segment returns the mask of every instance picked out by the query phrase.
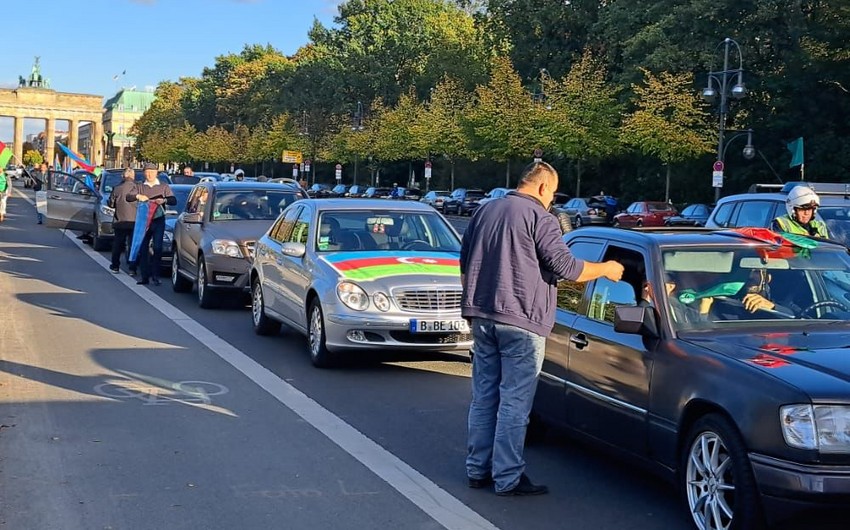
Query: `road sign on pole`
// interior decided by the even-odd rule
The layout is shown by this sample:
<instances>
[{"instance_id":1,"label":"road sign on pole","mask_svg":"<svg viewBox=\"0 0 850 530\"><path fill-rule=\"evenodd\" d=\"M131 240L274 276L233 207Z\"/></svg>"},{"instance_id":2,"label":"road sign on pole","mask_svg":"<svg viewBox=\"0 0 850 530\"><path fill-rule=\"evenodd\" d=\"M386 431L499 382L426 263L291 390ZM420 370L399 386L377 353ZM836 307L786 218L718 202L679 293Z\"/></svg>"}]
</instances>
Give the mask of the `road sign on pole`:
<instances>
[{"instance_id":1,"label":"road sign on pole","mask_svg":"<svg viewBox=\"0 0 850 530\"><path fill-rule=\"evenodd\" d=\"M722 170L720 171L713 171L712 176L712 186L715 188L723 188L723 178L724 174ZM722 164L721 162L717 162L716 164Z\"/></svg>"},{"instance_id":2,"label":"road sign on pole","mask_svg":"<svg viewBox=\"0 0 850 530\"><path fill-rule=\"evenodd\" d=\"M311 161L310 159L306 159L304 162L304 169L305 173L310 173Z\"/></svg>"},{"instance_id":3,"label":"road sign on pole","mask_svg":"<svg viewBox=\"0 0 850 530\"><path fill-rule=\"evenodd\" d=\"M342 177L342 165L338 163L335 167L335 178L337 181L341 181Z\"/></svg>"},{"instance_id":4,"label":"road sign on pole","mask_svg":"<svg viewBox=\"0 0 850 530\"><path fill-rule=\"evenodd\" d=\"M282 154L282 163L289 163L300 164L302 161L302 153L299 151L292 151L284 150Z\"/></svg>"},{"instance_id":5,"label":"road sign on pole","mask_svg":"<svg viewBox=\"0 0 850 530\"><path fill-rule=\"evenodd\" d=\"M723 172L725 168L724 162L720 160L714 162L713 167L713 171L716 171Z\"/></svg>"},{"instance_id":6,"label":"road sign on pole","mask_svg":"<svg viewBox=\"0 0 850 530\"><path fill-rule=\"evenodd\" d=\"M426 180L430 180L430 179L432 175L432 164L429 160L425 162L424 177Z\"/></svg>"},{"instance_id":7,"label":"road sign on pole","mask_svg":"<svg viewBox=\"0 0 850 530\"><path fill-rule=\"evenodd\" d=\"M292 169L292 174L293 178L297 178L299 174L299 165L296 163L294 163Z\"/></svg>"},{"instance_id":8,"label":"road sign on pole","mask_svg":"<svg viewBox=\"0 0 850 530\"><path fill-rule=\"evenodd\" d=\"M542 160L543 153L542 149L536 148L533 153L534 157L534 162L541 162Z\"/></svg>"}]
</instances>

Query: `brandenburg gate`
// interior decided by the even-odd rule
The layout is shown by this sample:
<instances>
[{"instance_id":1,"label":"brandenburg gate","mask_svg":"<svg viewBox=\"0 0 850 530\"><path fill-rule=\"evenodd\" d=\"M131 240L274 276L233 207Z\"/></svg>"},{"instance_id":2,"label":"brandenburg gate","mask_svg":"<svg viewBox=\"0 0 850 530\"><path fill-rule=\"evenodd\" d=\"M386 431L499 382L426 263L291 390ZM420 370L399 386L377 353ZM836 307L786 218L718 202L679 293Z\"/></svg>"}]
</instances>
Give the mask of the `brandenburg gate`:
<instances>
[{"instance_id":1,"label":"brandenburg gate","mask_svg":"<svg viewBox=\"0 0 850 530\"><path fill-rule=\"evenodd\" d=\"M69 124L69 135L68 146L78 152L78 126L84 122L91 122L93 151L90 155L92 164L101 166L103 157L102 96L58 92L49 88L49 84L42 79L38 66L38 57L36 62L29 80L19 77L19 87L12 89L0 89L0 116L12 117L14 121L14 152L16 164L22 164L25 119L42 119L46 121L45 134L45 162L51 164L54 159L56 120L67 120Z\"/></svg>"}]
</instances>

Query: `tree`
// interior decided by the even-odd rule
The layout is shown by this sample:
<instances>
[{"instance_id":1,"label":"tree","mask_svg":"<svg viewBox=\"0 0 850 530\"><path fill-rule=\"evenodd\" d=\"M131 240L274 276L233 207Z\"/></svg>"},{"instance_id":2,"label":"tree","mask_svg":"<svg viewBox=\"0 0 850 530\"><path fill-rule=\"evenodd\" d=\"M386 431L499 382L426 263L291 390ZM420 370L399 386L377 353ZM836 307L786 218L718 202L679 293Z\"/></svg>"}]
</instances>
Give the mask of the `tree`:
<instances>
[{"instance_id":1,"label":"tree","mask_svg":"<svg viewBox=\"0 0 850 530\"><path fill-rule=\"evenodd\" d=\"M191 144L188 149L189 155L195 160L200 160L212 162L231 162L236 161L235 139L233 134L221 127L217 126L211 126L205 131L195 135Z\"/></svg>"},{"instance_id":2,"label":"tree","mask_svg":"<svg viewBox=\"0 0 850 530\"><path fill-rule=\"evenodd\" d=\"M39 165L45 161L42 155L39 151L30 149L26 151L22 157L22 163L26 166L35 166Z\"/></svg>"},{"instance_id":3,"label":"tree","mask_svg":"<svg viewBox=\"0 0 850 530\"><path fill-rule=\"evenodd\" d=\"M693 75L689 73L675 74L663 72L657 77L648 70L642 69L645 79L642 85L633 85L632 88L638 97L635 110L625 118L622 130L623 141L635 147L643 154L656 157L666 166L665 201L670 199L670 181L672 164L695 158L712 151L713 147L711 128L708 122L709 115L693 90Z\"/></svg>"}]
</instances>

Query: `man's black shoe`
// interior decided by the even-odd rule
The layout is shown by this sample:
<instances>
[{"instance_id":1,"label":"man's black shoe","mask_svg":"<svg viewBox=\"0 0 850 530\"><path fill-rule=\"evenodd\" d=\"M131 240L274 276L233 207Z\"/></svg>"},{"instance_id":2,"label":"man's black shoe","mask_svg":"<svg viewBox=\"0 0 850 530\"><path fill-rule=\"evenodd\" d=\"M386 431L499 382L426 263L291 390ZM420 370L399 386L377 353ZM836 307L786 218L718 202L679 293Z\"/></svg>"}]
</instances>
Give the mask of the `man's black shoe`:
<instances>
[{"instance_id":1,"label":"man's black shoe","mask_svg":"<svg viewBox=\"0 0 850 530\"><path fill-rule=\"evenodd\" d=\"M119 273L120 268L115 266L111 266L109 267L112 272L117 274L118 273Z\"/></svg>"},{"instance_id":2,"label":"man's black shoe","mask_svg":"<svg viewBox=\"0 0 850 530\"><path fill-rule=\"evenodd\" d=\"M162 285L161 284L161 282L159 278L156 277L151 279L151 283L156 286Z\"/></svg>"},{"instance_id":3,"label":"man's black shoe","mask_svg":"<svg viewBox=\"0 0 850 530\"><path fill-rule=\"evenodd\" d=\"M133 277L135 277L137 275L137 271L134 269L130 269L129 271L129 275Z\"/></svg>"},{"instance_id":4,"label":"man's black shoe","mask_svg":"<svg viewBox=\"0 0 850 530\"><path fill-rule=\"evenodd\" d=\"M493 483L493 478L489 474L484 477L478 478L468 477L468 487L475 489L480 489L490 487Z\"/></svg>"},{"instance_id":5,"label":"man's black shoe","mask_svg":"<svg viewBox=\"0 0 850 530\"><path fill-rule=\"evenodd\" d=\"M136 282L137 285L147 285L149 284L149 280L147 279L141 279Z\"/></svg>"},{"instance_id":6,"label":"man's black shoe","mask_svg":"<svg viewBox=\"0 0 850 530\"><path fill-rule=\"evenodd\" d=\"M523 496L540 495L548 493L548 487L544 485L534 485L525 474L522 474L518 483L514 488L503 491L497 491L496 494L500 496Z\"/></svg>"}]
</instances>

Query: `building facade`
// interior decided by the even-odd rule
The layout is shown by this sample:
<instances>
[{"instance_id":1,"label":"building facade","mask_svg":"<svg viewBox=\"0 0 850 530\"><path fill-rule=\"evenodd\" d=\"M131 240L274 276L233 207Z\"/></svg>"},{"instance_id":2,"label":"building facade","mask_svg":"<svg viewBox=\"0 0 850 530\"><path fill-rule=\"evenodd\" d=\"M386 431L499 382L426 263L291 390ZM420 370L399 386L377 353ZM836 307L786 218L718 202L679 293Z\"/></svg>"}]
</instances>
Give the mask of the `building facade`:
<instances>
[{"instance_id":1,"label":"building facade","mask_svg":"<svg viewBox=\"0 0 850 530\"><path fill-rule=\"evenodd\" d=\"M115 167L134 166L136 161L135 139L130 133L131 128L139 118L151 105L154 99L154 93L152 88L142 91L124 88L104 103L103 126L105 141L105 167Z\"/></svg>"}]
</instances>

